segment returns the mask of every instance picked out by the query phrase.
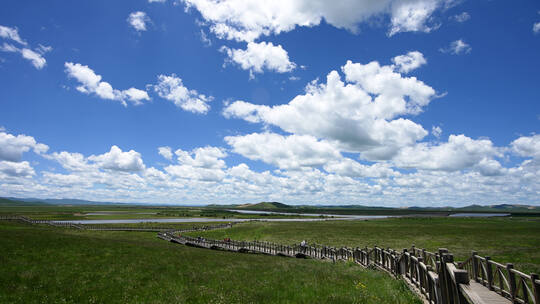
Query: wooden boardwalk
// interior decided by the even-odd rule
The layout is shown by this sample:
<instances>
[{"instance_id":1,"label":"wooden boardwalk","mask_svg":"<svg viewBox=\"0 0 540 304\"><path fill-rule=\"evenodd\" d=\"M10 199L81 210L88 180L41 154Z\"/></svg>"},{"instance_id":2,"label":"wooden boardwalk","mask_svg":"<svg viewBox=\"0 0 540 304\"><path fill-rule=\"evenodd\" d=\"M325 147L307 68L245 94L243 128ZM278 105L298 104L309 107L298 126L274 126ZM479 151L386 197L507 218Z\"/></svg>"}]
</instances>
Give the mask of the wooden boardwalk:
<instances>
[{"instance_id":1,"label":"wooden boardwalk","mask_svg":"<svg viewBox=\"0 0 540 304\"><path fill-rule=\"evenodd\" d=\"M286 245L264 242L251 242L228 240L216 240L178 235L174 232L160 232L157 237L171 242L196 247L246 253L253 253L302 258L308 258L337 261L338 260L353 261L365 267L373 266L388 273L396 278L404 279L411 289L420 296L424 303L437 304L494 304L527 303L540 304L540 282L534 274L528 277L521 273L520 284L516 284L511 271L508 278L497 268L495 279L488 259L487 267L481 268L480 263L475 266L485 270L481 273L477 272L470 273L464 268L481 258L474 253L468 260L462 263L455 263L451 254L445 249L440 249L437 254L413 247L399 252L389 249L375 248L335 248L323 246L305 245ZM487 276L490 280L482 280Z\"/></svg>"},{"instance_id":2,"label":"wooden boardwalk","mask_svg":"<svg viewBox=\"0 0 540 304\"><path fill-rule=\"evenodd\" d=\"M484 304L511 304L512 302L505 298L490 290L486 287L480 284L473 281L466 285L462 284L460 287L464 296L469 303Z\"/></svg>"}]
</instances>

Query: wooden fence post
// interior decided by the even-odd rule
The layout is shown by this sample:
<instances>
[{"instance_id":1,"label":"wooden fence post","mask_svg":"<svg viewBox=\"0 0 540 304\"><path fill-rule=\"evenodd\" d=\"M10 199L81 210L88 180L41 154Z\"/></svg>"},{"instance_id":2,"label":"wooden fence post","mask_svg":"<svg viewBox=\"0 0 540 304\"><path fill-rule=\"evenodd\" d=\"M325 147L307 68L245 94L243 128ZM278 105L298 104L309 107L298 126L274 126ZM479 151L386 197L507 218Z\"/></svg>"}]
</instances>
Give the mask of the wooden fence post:
<instances>
[{"instance_id":1,"label":"wooden fence post","mask_svg":"<svg viewBox=\"0 0 540 304\"><path fill-rule=\"evenodd\" d=\"M445 260L443 255L449 251L445 248L439 248L439 262L437 271L439 280L440 293L441 297L441 303L442 303L446 304L451 302L449 302L446 278L446 267Z\"/></svg>"},{"instance_id":2,"label":"wooden fence post","mask_svg":"<svg viewBox=\"0 0 540 304\"><path fill-rule=\"evenodd\" d=\"M471 255L472 273L473 277L476 282L479 282L478 276L479 278L478 269L478 260L475 255L479 254L475 251L473 251L472 250Z\"/></svg>"},{"instance_id":3,"label":"wooden fence post","mask_svg":"<svg viewBox=\"0 0 540 304\"><path fill-rule=\"evenodd\" d=\"M449 253L443 253L442 260L443 261L442 268L444 269L446 297L447 299L447 303L454 303L454 295L452 286L453 284L446 264L448 263L452 263L454 262L453 255Z\"/></svg>"},{"instance_id":4,"label":"wooden fence post","mask_svg":"<svg viewBox=\"0 0 540 304\"><path fill-rule=\"evenodd\" d=\"M406 256L407 250L405 247L402 251L402 255L400 263L400 274L406 276L408 270L407 269L407 263Z\"/></svg>"},{"instance_id":5,"label":"wooden fence post","mask_svg":"<svg viewBox=\"0 0 540 304\"><path fill-rule=\"evenodd\" d=\"M512 302L514 302L516 295L516 284L515 275L512 271L512 270L514 267L512 263L508 263L507 262L506 267L508 274L508 280L510 291L510 295Z\"/></svg>"},{"instance_id":6,"label":"wooden fence post","mask_svg":"<svg viewBox=\"0 0 540 304\"><path fill-rule=\"evenodd\" d=\"M489 290L493 290L493 275L492 266L490 262L491 261L491 257L487 256L485 257L486 267L487 276L488 286Z\"/></svg>"},{"instance_id":7,"label":"wooden fence post","mask_svg":"<svg viewBox=\"0 0 540 304\"><path fill-rule=\"evenodd\" d=\"M459 285L462 284L469 284L469 278L467 270L461 269L455 269L454 272L454 276L456 281L454 286L456 293L456 297L458 301L458 303L467 303L467 301L464 296L460 291Z\"/></svg>"},{"instance_id":8,"label":"wooden fence post","mask_svg":"<svg viewBox=\"0 0 540 304\"><path fill-rule=\"evenodd\" d=\"M366 267L369 266L370 262L370 258L369 251L368 247L366 245L365 251L366 249Z\"/></svg>"}]
</instances>

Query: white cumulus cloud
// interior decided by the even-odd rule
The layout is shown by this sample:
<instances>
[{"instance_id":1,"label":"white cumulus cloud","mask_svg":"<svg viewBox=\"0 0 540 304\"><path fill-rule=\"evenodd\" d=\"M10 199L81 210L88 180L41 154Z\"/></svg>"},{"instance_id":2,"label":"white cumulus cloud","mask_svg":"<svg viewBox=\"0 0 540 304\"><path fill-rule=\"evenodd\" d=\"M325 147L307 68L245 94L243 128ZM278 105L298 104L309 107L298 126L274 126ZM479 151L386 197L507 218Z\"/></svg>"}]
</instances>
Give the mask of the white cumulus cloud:
<instances>
[{"instance_id":1,"label":"white cumulus cloud","mask_svg":"<svg viewBox=\"0 0 540 304\"><path fill-rule=\"evenodd\" d=\"M210 107L207 103L213 100L213 96L207 96L203 94L199 94L196 90L191 90L184 86L182 79L173 74L169 76L163 75L158 75L158 84L153 86L155 91L160 97L173 102L176 106L181 108L184 110L195 113L205 114L209 111Z\"/></svg>"},{"instance_id":2,"label":"white cumulus cloud","mask_svg":"<svg viewBox=\"0 0 540 304\"><path fill-rule=\"evenodd\" d=\"M418 68L423 65L427 64L427 60L426 60L421 52L416 51L412 51L404 55L400 55L393 58L392 60L399 72L403 73L407 73Z\"/></svg>"},{"instance_id":3,"label":"white cumulus cloud","mask_svg":"<svg viewBox=\"0 0 540 304\"><path fill-rule=\"evenodd\" d=\"M210 26L211 31L220 38L225 39L251 42L262 36L267 36L293 30L298 26L305 26L309 27L319 25L323 19L328 23L338 28L343 28L356 33L360 24L382 16L390 16L389 34L393 35L399 32L414 31L429 32L437 28L438 24L431 21L434 10L444 7L450 1L444 0L394 0L364 1L351 0L334 2L323 0L284 0L268 1L246 0L226 0L222 1L206 0L182 0L188 8L193 8L199 11L203 18Z\"/></svg>"},{"instance_id":4,"label":"white cumulus cloud","mask_svg":"<svg viewBox=\"0 0 540 304\"><path fill-rule=\"evenodd\" d=\"M421 0L417 1L394 1L392 6L391 23L391 27L389 33L389 37L400 32L425 32L427 33L438 28L438 24L429 25L428 22L432 14L438 7L441 3L441 1L433 0Z\"/></svg>"},{"instance_id":5,"label":"white cumulus cloud","mask_svg":"<svg viewBox=\"0 0 540 304\"><path fill-rule=\"evenodd\" d=\"M137 32L144 31L148 30L146 24L151 21L150 20L146 13L141 11L136 11L138 12L133 12L128 16L127 21Z\"/></svg>"},{"instance_id":6,"label":"white cumulus cloud","mask_svg":"<svg viewBox=\"0 0 540 304\"><path fill-rule=\"evenodd\" d=\"M50 148L46 145L41 143L37 143L35 139L31 136L21 135L14 136L5 132L0 132L0 160L3 160L13 162L17 162L21 161L23 153L27 152L31 149L36 153L40 154L45 152Z\"/></svg>"},{"instance_id":7,"label":"white cumulus cloud","mask_svg":"<svg viewBox=\"0 0 540 304\"><path fill-rule=\"evenodd\" d=\"M144 170L145 166L141 157L140 153L133 150L128 151L124 153L117 145L113 145L109 152L99 155L93 155L87 158L102 167L100 168L118 171L131 172L136 172Z\"/></svg>"},{"instance_id":8,"label":"white cumulus cloud","mask_svg":"<svg viewBox=\"0 0 540 304\"><path fill-rule=\"evenodd\" d=\"M398 166L404 168L412 168L424 170L432 170L455 171L473 167L479 164L488 162L491 157L503 155L493 144L489 139L483 139L475 140L463 135L449 135L448 142L437 145L432 145L428 143L420 143L414 146L409 147L405 147L393 158L393 162Z\"/></svg>"},{"instance_id":9,"label":"white cumulus cloud","mask_svg":"<svg viewBox=\"0 0 540 304\"><path fill-rule=\"evenodd\" d=\"M169 160L172 160L173 155L171 147L165 146L161 147L158 147L158 153L165 158Z\"/></svg>"},{"instance_id":10,"label":"white cumulus cloud","mask_svg":"<svg viewBox=\"0 0 540 304\"><path fill-rule=\"evenodd\" d=\"M222 148L208 146L206 147L196 148L190 152L179 149L175 151L179 165L172 165L165 167L165 171L175 178L188 179L206 182L214 182L221 181L226 177L226 173L223 169L226 165L223 159L227 154Z\"/></svg>"},{"instance_id":11,"label":"white cumulus cloud","mask_svg":"<svg viewBox=\"0 0 540 304\"><path fill-rule=\"evenodd\" d=\"M362 64L348 61L342 68L347 83L343 82L337 70L330 72L327 76L326 83L313 82L307 85L305 95L298 95L287 104L273 106L257 105L242 101L235 101L225 108L223 113L226 118L238 117L254 123L262 123L275 125L287 132L300 135L308 135L335 143L342 151L353 152L362 152L363 156L369 159L388 159L402 147L412 145L429 133L420 125L399 116L409 114L417 114L436 97L435 90L414 77L404 77L395 71L394 66L382 66L377 62Z\"/></svg>"},{"instance_id":12,"label":"white cumulus cloud","mask_svg":"<svg viewBox=\"0 0 540 304\"><path fill-rule=\"evenodd\" d=\"M121 91L113 88L109 83L101 80L102 76L98 75L90 68L88 66L77 63L65 62L65 71L69 77L77 80L80 84L77 88L78 91L87 94L94 94L103 99L120 101L125 106L127 106L126 99L136 105L142 104L142 100L151 100L147 92L139 89L133 88Z\"/></svg>"},{"instance_id":13,"label":"white cumulus cloud","mask_svg":"<svg viewBox=\"0 0 540 304\"><path fill-rule=\"evenodd\" d=\"M281 45L274 46L272 42L262 42L258 43L252 42L248 42L246 50L236 49L231 49L226 47L222 47L221 50L227 54L229 60L239 65L242 69L250 71L250 74L253 78L253 73L263 73L263 70L268 70L280 73L290 72L297 67L295 63L290 61L287 51L284 50Z\"/></svg>"},{"instance_id":14,"label":"white cumulus cloud","mask_svg":"<svg viewBox=\"0 0 540 304\"><path fill-rule=\"evenodd\" d=\"M281 169L298 169L302 167L316 167L321 166L332 160L341 158L340 152L329 143L317 140L315 137L307 135L295 135L285 136L273 133L252 133L252 134L241 136L229 136L225 137L225 141L232 147L234 152L252 160L260 160L266 163L274 165Z\"/></svg>"},{"instance_id":15,"label":"white cumulus cloud","mask_svg":"<svg viewBox=\"0 0 540 304\"><path fill-rule=\"evenodd\" d=\"M6 175L9 177L29 177L35 175L35 171L34 170L27 161L19 162L4 161L0 161L0 178L2 175Z\"/></svg>"},{"instance_id":16,"label":"white cumulus cloud","mask_svg":"<svg viewBox=\"0 0 540 304\"><path fill-rule=\"evenodd\" d=\"M540 159L540 134L530 136L523 136L515 140L511 144L511 148L517 155L525 157L532 157Z\"/></svg>"}]
</instances>

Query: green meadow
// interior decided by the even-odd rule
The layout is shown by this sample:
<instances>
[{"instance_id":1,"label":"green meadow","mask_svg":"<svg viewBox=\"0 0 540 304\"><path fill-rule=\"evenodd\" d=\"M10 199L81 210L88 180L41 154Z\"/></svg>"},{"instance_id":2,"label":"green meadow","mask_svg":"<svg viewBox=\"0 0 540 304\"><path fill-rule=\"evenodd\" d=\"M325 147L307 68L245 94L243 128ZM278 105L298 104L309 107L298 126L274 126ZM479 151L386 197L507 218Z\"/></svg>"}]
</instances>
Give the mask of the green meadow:
<instances>
[{"instance_id":1,"label":"green meadow","mask_svg":"<svg viewBox=\"0 0 540 304\"><path fill-rule=\"evenodd\" d=\"M407 289L404 283L378 271L364 269L351 263L333 263L319 261L217 251L189 247L167 242L156 238L156 233L136 232L82 231L1 221L0 226L0 303L421 303L417 297Z\"/></svg>"}]
</instances>

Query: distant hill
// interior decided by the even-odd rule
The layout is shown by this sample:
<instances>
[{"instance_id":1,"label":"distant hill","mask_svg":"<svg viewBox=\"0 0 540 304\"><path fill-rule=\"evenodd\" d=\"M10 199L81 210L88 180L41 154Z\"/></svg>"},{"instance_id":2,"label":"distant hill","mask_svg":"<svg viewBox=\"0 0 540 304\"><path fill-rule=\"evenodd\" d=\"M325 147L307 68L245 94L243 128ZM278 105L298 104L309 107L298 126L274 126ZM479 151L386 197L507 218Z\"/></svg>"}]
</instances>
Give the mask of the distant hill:
<instances>
[{"instance_id":1,"label":"distant hill","mask_svg":"<svg viewBox=\"0 0 540 304\"><path fill-rule=\"evenodd\" d=\"M277 202L259 202L261 203L253 204L249 204L239 205L235 208L244 209L259 210L264 209L262 210L273 209L282 209L291 208L293 207L286 204L285 204Z\"/></svg>"},{"instance_id":2,"label":"distant hill","mask_svg":"<svg viewBox=\"0 0 540 304\"><path fill-rule=\"evenodd\" d=\"M18 200L6 198L0 198L0 206L33 206L40 205L39 203L31 202L26 202Z\"/></svg>"},{"instance_id":3,"label":"distant hill","mask_svg":"<svg viewBox=\"0 0 540 304\"><path fill-rule=\"evenodd\" d=\"M463 207L418 207L414 206L397 208L377 206L349 205L289 205L278 202L262 202L253 204L231 204L227 205L215 204L207 205L205 207L221 209L271 210L293 212L333 212L348 213L352 212L357 213L360 211L384 213L385 211L390 212L400 212L406 214L414 212L424 213L429 212L436 212L459 213L463 212L494 213L498 212L503 213L528 214L540 214L540 206L513 204L481 205L476 204ZM130 205L151 206L143 203L132 203L102 202L74 199L48 199L26 198L0 197L0 206L26 206L49 205L119 205L126 206ZM175 204L152 204L152 206L171 206Z\"/></svg>"},{"instance_id":4,"label":"distant hill","mask_svg":"<svg viewBox=\"0 0 540 304\"><path fill-rule=\"evenodd\" d=\"M501 204L497 205L488 205L490 206L472 205L461 208L457 208L454 210L467 211L479 211L502 212L540 212L540 206L521 205L517 204Z\"/></svg>"}]
</instances>

